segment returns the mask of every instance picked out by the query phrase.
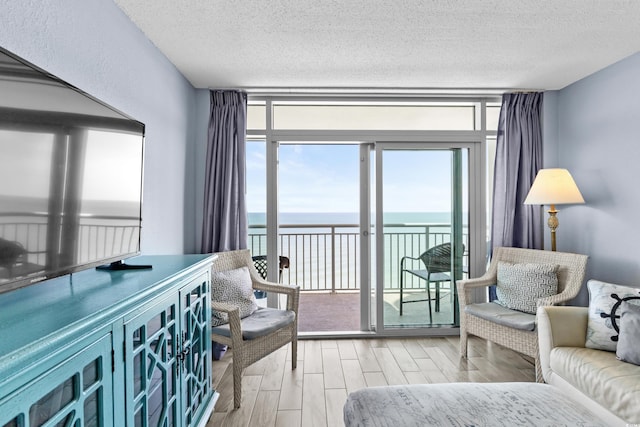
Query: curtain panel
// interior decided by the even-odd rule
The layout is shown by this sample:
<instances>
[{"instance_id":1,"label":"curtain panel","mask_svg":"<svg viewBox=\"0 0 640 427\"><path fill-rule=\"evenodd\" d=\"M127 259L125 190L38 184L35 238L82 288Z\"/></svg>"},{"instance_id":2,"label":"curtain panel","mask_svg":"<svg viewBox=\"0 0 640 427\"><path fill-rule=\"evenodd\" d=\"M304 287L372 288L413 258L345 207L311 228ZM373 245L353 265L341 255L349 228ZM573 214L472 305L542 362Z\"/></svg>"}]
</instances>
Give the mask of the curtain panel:
<instances>
[{"instance_id":1,"label":"curtain panel","mask_svg":"<svg viewBox=\"0 0 640 427\"><path fill-rule=\"evenodd\" d=\"M500 246L543 249L543 235L541 210L539 206L525 205L523 203L539 169L542 169L542 133L541 116L543 92L533 93L508 93L503 95L497 135L493 195L492 224L492 248Z\"/></svg>"},{"instance_id":2,"label":"curtain panel","mask_svg":"<svg viewBox=\"0 0 640 427\"><path fill-rule=\"evenodd\" d=\"M209 123L206 160L204 204L201 253L209 253L247 248L248 223L245 198L246 178L246 160L245 156L246 144L246 121L247 99L246 93L241 91L232 91L210 90L210 119Z\"/></svg>"}]
</instances>

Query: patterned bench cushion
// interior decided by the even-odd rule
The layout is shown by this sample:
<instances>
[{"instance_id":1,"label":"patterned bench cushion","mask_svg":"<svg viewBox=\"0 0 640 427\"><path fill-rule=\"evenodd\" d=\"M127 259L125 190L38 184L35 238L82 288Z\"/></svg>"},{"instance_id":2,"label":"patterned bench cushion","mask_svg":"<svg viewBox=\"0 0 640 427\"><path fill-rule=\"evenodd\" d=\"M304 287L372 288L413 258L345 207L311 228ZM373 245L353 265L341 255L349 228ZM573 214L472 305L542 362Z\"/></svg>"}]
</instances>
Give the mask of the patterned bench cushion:
<instances>
[{"instance_id":1,"label":"patterned bench cushion","mask_svg":"<svg viewBox=\"0 0 640 427\"><path fill-rule=\"evenodd\" d=\"M346 427L472 426L512 427L517 426L572 426L593 427L606 425L587 409L564 395L561 391L551 385L531 383L453 383L451 384L423 384L399 386L371 387L350 393L344 406L343 414Z\"/></svg>"}]
</instances>

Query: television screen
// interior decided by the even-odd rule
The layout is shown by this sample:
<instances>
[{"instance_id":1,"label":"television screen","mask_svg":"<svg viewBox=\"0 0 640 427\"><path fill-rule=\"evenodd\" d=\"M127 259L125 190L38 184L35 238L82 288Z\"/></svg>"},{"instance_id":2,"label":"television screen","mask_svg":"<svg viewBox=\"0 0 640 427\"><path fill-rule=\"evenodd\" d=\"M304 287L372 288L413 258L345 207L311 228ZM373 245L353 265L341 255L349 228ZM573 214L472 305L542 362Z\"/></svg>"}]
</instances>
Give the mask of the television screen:
<instances>
[{"instance_id":1,"label":"television screen","mask_svg":"<svg viewBox=\"0 0 640 427\"><path fill-rule=\"evenodd\" d=\"M0 49L0 293L46 279L91 267L118 261L140 253L141 208L144 125L128 117L9 53Z\"/></svg>"}]
</instances>

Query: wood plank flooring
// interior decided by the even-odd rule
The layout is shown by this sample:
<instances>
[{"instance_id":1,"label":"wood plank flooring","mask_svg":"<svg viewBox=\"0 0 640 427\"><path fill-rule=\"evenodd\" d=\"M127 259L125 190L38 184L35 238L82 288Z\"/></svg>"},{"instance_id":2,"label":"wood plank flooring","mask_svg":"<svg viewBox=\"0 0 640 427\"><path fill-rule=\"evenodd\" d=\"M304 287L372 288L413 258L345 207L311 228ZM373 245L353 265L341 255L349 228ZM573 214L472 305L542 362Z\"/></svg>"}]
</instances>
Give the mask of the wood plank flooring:
<instances>
[{"instance_id":1,"label":"wood plank flooring","mask_svg":"<svg viewBox=\"0 0 640 427\"><path fill-rule=\"evenodd\" d=\"M535 382L533 360L498 345L476 338L470 339L468 360L461 360L458 355L459 337L437 338L406 338L315 340L299 340L297 370L291 370L291 353L288 345L245 369L243 376L243 392L241 409L233 410L233 385L231 369L232 349L219 361L213 361L214 388L221 394L207 427L247 426L255 427L270 426L285 427L328 427L343 426L342 409L348 393L366 387L399 384L457 382Z\"/></svg>"}]
</instances>

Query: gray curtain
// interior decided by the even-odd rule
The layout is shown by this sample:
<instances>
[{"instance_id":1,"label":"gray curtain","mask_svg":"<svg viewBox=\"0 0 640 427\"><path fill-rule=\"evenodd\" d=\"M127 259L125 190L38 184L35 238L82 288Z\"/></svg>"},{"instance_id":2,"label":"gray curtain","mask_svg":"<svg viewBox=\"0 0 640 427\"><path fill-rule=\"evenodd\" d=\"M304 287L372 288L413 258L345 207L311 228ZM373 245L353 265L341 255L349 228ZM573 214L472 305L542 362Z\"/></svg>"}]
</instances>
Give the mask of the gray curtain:
<instances>
[{"instance_id":1,"label":"gray curtain","mask_svg":"<svg viewBox=\"0 0 640 427\"><path fill-rule=\"evenodd\" d=\"M211 100L207 152L201 253L208 253L247 248L247 216L245 198L245 161L246 110L247 100L246 93L239 91L228 91L212 90L209 95Z\"/></svg>"},{"instance_id":2,"label":"gray curtain","mask_svg":"<svg viewBox=\"0 0 640 427\"><path fill-rule=\"evenodd\" d=\"M541 114L543 95L540 91L536 93L508 93L503 95L498 128L495 163L493 197L492 224L492 247L516 247L538 249L543 249L543 231L541 225L541 211L539 206L525 205L523 203L539 169L542 168L542 139Z\"/></svg>"},{"instance_id":3,"label":"gray curtain","mask_svg":"<svg viewBox=\"0 0 640 427\"><path fill-rule=\"evenodd\" d=\"M516 247L536 249L543 249L543 231L541 225L541 210L539 206L525 205L523 203L539 169L542 168L542 139L541 114L543 94L539 93L508 93L503 95L498 127L495 162L494 177L491 241L489 247L489 253L495 247ZM495 286L490 286L489 291L489 301L497 299Z\"/></svg>"}]
</instances>

